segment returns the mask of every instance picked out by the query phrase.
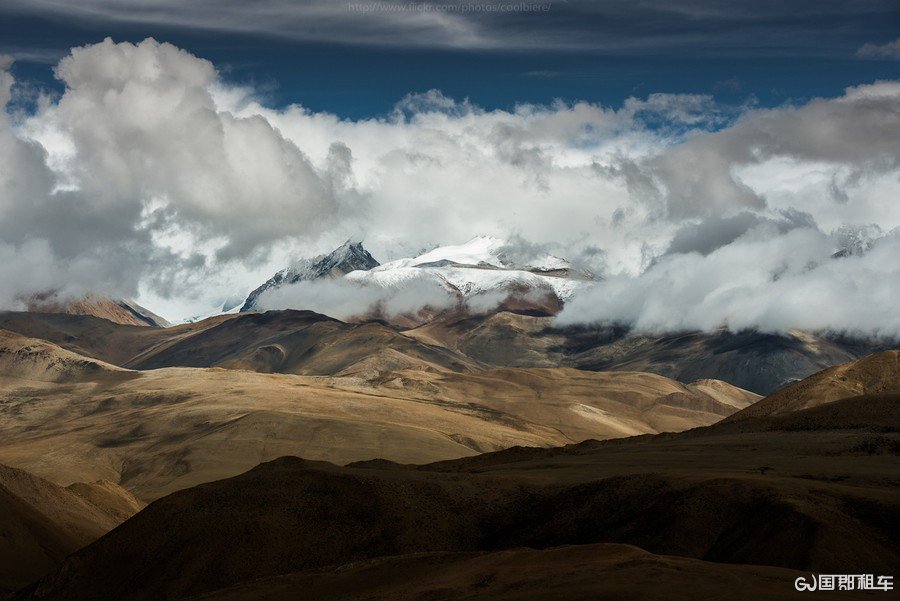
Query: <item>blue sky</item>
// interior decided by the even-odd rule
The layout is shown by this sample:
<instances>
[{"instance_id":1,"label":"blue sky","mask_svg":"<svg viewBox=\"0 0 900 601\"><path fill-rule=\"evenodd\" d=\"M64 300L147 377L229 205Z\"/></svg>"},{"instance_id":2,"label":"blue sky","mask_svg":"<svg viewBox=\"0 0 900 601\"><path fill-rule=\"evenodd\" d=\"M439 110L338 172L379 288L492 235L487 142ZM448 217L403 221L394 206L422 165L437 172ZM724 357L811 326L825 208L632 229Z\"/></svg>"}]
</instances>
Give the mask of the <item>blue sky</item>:
<instances>
[{"instance_id":1,"label":"blue sky","mask_svg":"<svg viewBox=\"0 0 900 601\"><path fill-rule=\"evenodd\" d=\"M496 12L499 5L514 9L524 1L431 3L442 11L416 12L409 3L263 0L254 3L152 0L83 0L72 2L7 0L0 7L0 52L14 55L16 79L47 89L60 89L50 69L73 46L98 42L108 35L116 41L137 42L149 36L172 43L214 63L228 82L252 84L272 107L295 103L353 119L387 113L405 94L437 89L456 99L468 98L482 108L508 108L519 102L546 104L556 99L583 100L618 107L625 98L658 92L711 94L724 103L735 103L752 97L764 107L837 95L847 86L898 77L900 63L889 51L857 55L866 44L881 47L900 36L900 4L884 0L792 2L745 2L678 0L661 9L661 3L558 1L528 4L530 11ZM465 14L446 7L450 3L476 12Z\"/></svg>"}]
</instances>

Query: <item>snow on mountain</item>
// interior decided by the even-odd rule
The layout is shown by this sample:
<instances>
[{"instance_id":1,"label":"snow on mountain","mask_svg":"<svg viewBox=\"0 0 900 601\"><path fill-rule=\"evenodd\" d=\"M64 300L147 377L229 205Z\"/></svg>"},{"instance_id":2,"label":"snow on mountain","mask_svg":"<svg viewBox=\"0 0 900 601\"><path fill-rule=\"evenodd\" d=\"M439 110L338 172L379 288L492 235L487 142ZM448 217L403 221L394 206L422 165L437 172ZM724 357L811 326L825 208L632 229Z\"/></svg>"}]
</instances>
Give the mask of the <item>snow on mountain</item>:
<instances>
[{"instance_id":1,"label":"snow on mountain","mask_svg":"<svg viewBox=\"0 0 900 601\"><path fill-rule=\"evenodd\" d=\"M449 262L470 265L490 265L496 267L506 267L500 259L499 255L505 243L502 239L486 236L478 236L461 245L439 247L410 260L420 266L434 263Z\"/></svg>"},{"instance_id":2,"label":"snow on mountain","mask_svg":"<svg viewBox=\"0 0 900 601\"><path fill-rule=\"evenodd\" d=\"M420 279L423 273L427 273L449 290L458 293L465 299L485 293L509 290L542 290L551 291L562 300L569 299L581 283L577 280L564 277L544 275L523 270L507 269L490 266L464 266L452 263L436 262L416 263L409 265L410 259L404 259L399 261L388 263L368 271L355 271L345 275L346 279L360 283L385 287L401 287L405 282Z\"/></svg>"},{"instance_id":3,"label":"snow on mountain","mask_svg":"<svg viewBox=\"0 0 900 601\"><path fill-rule=\"evenodd\" d=\"M246 301L241 308L240 312L253 311L256 307L258 297L265 292L302 281L310 281L325 277L338 278L357 270L367 270L379 265L378 261L364 249L361 242L348 241L330 253L312 258L299 261L292 266L280 271L267 281L249 294Z\"/></svg>"},{"instance_id":4,"label":"snow on mountain","mask_svg":"<svg viewBox=\"0 0 900 601\"><path fill-rule=\"evenodd\" d=\"M215 307L217 308L185 319L180 323L193 323L205 320L205 319L219 315L234 314L239 313L242 307L245 302L245 298L241 296L231 296Z\"/></svg>"},{"instance_id":5,"label":"snow on mountain","mask_svg":"<svg viewBox=\"0 0 900 601\"><path fill-rule=\"evenodd\" d=\"M401 259L382 265L383 268L417 267L422 268L445 266L451 264L474 267L488 267L544 272L549 271L566 270L570 268L569 262L564 259L547 254L541 253L524 261L516 259L514 250L506 240L490 236L476 236L464 244L438 247L413 258Z\"/></svg>"},{"instance_id":6,"label":"snow on mountain","mask_svg":"<svg viewBox=\"0 0 900 601\"><path fill-rule=\"evenodd\" d=\"M447 288L460 294L464 298L500 291L551 291L563 301L570 297L581 283L568 277L569 261L549 255L541 256L521 266L511 259L506 241L495 237L479 236L462 245L440 247L413 258L401 259L383 264L366 271L358 271L347 274L347 278L361 283L385 286L397 286L408 280L421 277L423 272L430 274ZM552 275L548 272L565 272Z\"/></svg>"},{"instance_id":7,"label":"snow on mountain","mask_svg":"<svg viewBox=\"0 0 900 601\"><path fill-rule=\"evenodd\" d=\"M569 261L544 253L529 253L526 258L505 240L487 236L478 236L461 245L442 246L411 258L404 258L380 264L358 243L346 244L329 254L302 261L278 273L251 294L241 310L246 311L260 309L260 296L266 294L267 306L273 306L274 291L292 284L323 279L337 279L358 285L379 301L389 298L392 293L407 290L428 290L422 283L431 282L446 292L451 305L465 305L472 309L485 310L503 306L554 312L584 284L584 279L571 277ZM384 290L385 294L372 295L374 290ZM277 298L274 306L280 306Z\"/></svg>"},{"instance_id":8,"label":"snow on mountain","mask_svg":"<svg viewBox=\"0 0 900 601\"><path fill-rule=\"evenodd\" d=\"M865 225L846 225L842 226L833 234L838 248L832 255L833 258L840 258L852 256L861 256L865 254L883 237L884 233L878 225L874 224L869 224Z\"/></svg>"}]
</instances>

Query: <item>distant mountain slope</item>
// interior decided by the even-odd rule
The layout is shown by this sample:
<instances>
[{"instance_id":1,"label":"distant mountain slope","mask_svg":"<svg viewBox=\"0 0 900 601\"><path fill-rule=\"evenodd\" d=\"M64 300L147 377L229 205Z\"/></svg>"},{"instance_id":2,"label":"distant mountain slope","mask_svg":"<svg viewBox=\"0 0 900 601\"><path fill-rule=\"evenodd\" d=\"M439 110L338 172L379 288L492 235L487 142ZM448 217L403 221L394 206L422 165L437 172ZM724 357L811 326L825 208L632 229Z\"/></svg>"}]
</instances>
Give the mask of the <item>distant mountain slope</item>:
<instances>
[{"instance_id":1,"label":"distant mountain slope","mask_svg":"<svg viewBox=\"0 0 900 601\"><path fill-rule=\"evenodd\" d=\"M64 488L23 471L0 464L0 592L21 587L44 575L71 553L95 540L143 508L143 504L119 486L109 482L75 485Z\"/></svg>"},{"instance_id":2,"label":"distant mountain slope","mask_svg":"<svg viewBox=\"0 0 900 601\"><path fill-rule=\"evenodd\" d=\"M166 346L184 337L193 335L233 317L229 315L213 317L196 323L181 324L167 328L152 328L118 324L95 316L20 312L0 312L0 327L29 337L44 339L70 351L120 366L126 365L135 357L153 348Z\"/></svg>"},{"instance_id":3,"label":"distant mountain slope","mask_svg":"<svg viewBox=\"0 0 900 601\"><path fill-rule=\"evenodd\" d=\"M85 315L99 317L119 324L140 326L167 327L171 324L163 318L130 300L124 299L114 299L105 295L95 294L89 294L79 298L60 300L53 294L32 296L28 301L27 308L29 312L52 313L63 313L73 315Z\"/></svg>"},{"instance_id":4,"label":"distant mountain slope","mask_svg":"<svg viewBox=\"0 0 900 601\"><path fill-rule=\"evenodd\" d=\"M290 267L278 272L271 278L250 293L240 310L243 312L256 310L259 297L265 292L275 290L281 287L303 281L310 281L322 278L337 278L357 270L369 270L379 265L378 261L363 247L361 242L354 242L348 241L330 253L301 261Z\"/></svg>"},{"instance_id":5,"label":"distant mountain slope","mask_svg":"<svg viewBox=\"0 0 900 601\"><path fill-rule=\"evenodd\" d=\"M567 366L594 371L618 370L652 372L684 382L713 378L764 395L818 371L892 346L890 341L855 340L795 331L781 335L752 332L695 332L649 336L608 328L554 328L552 319L503 311L477 316L445 315L422 327L401 331L378 322L348 324L306 311L279 311L260 314L225 315L163 329L124 326L92 317L49 314L0 312L0 327L35 338L43 338L72 351L121 366L140 369L167 366L215 366L273 372L331 375L348 368L371 373L434 364L450 369L475 371L499 367L546 367Z\"/></svg>"},{"instance_id":6,"label":"distant mountain slope","mask_svg":"<svg viewBox=\"0 0 900 601\"><path fill-rule=\"evenodd\" d=\"M900 350L890 350L867 356L857 360L823 370L772 394L752 406L732 416L729 421L737 421L746 419L781 415L830 403L846 398L891 393L900 393Z\"/></svg>"},{"instance_id":7,"label":"distant mountain slope","mask_svg":"<svg viewBox=\"0 0 900 601\"><path fill-rule=\"evenodd\" d=\"M0 313L0 327L45 339L75 352L133 369L150 369L179 366L248 369L265 373L291 373L317 375L335 375L343 370L356 368L371 371L430 367L457 370L480 370L477 362L439 346L424 344L380 323L347 324L309 311L280 311L220 316L163 329L116 325L93 317L26 313Z\"/></svg>"},{"instance_id":8,"label":"distant mountain slope","mask_svg":"<svg viewBox=\"0 0 900 601\"><path fill-rule=\"evenodd\" d=\"M567 347L570 364L583 369L630 369L651 371L686 381L712 377L761 394L770 393L824 368L839 364L882 349L896 343L891 341L854 340L845 338L830 338L825 335L793 330L779 335L749 331L735 333L723 331L710 333L694 332L658 335L627 335L611 342L604 341L605 332L600 332L600 344L594 346L595 335L587 331L568 334Z\"/></svg>"},{"instance_id":9,"label":"distant mountain slope","mask_svg":"<svg viewBox=\"0 0 900 601\"><path fill-rule=\"evenodd\" d=\"M489 365L530 367L562 365L597 371L627 370L657 373L682 381L716 378L761 394L767 394L818 371L892 346L892 341L872 341L833 337L800 331L777 334L753 332L689 332L654 335L629 332L622 328L598 327L556 328L551 318L501 312L480 316L450 316L405 332L408 336L452 349Z\"/></svg>"},{"instance_id":10,"label":"distant mountain slope","mask_svg":"<svg viewBox=\"0 0 900 601\"><path fill-rule=\"evenodd\" d=\"M423 344L379 323L348 324L308 311L275 311L258 314L242 314L222 321L167 344L155 346L129 360L125 365L138 369L181 366L247 369L264 373L288 373L312 375L336 375L367 360L372 371L410 368L425 369L478 370L478 365L467 357L440 347Z\"/></svg>"}]
</instances>

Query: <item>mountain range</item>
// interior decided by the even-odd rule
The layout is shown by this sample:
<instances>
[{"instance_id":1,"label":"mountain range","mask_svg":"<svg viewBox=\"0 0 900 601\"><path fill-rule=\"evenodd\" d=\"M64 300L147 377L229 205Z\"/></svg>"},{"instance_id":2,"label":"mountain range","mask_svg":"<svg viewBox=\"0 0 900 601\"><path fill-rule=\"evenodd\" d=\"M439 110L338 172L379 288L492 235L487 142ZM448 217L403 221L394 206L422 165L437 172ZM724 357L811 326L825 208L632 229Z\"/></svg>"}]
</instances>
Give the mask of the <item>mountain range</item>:
<instances>
[{"instance_id":1,"label":"mountain range","mask_svg":"<svg viewBox=\"0 0 900 601\"><path fill-rule=\"evenodd\" d=\"M525 368L571 367L589 371L645 371L687 382L703 379L723 380L759 394L767 394L822 369L891 347L891 341L858 339L799 331L777 334L753 332L686 332L651 336L611 327L556 327L551 317L503 310L478 315L450 312L423 325L405 328L379 321L349 323L309 312L291 310L221 315L167 328L125 326L92 316L0 311L0 328L52 342L65 349L130 369L169 367L230 367L270 373L294 373L308 375L331 375L361 360L370 374L433 363L454 371L510 367ZM345 350L344 358L331 365L340 348Z\"/></svg>"},{"instance_id":2,"label":"mountain range","mask_svg":"<svg viewBox=\"0 0 900 601\"><path fill-rule=\"evenodd\" d=\"M363 289L393 291L416 285L442 293L431 307L425 299L402 314L379 312L377 306L362 307L354 319L370 319L374 316L403 326L416 325L429 321L439 314L480 311L497 307L529 311L547 315L555 314L580 286L593 277L589 272L573 270L567 260L543 253L521 258L506 240L480 235L461 245L438 247L415 257L395 260L381 264L366 251L360 242L347 242L330 253L301 261L277 273L249 295L241 310L298 308L274 293L299 283L338 279Z\"/></svg>"},{"instance_id":3,"label":"mountain range","mask_svg":"<svg viewBox=\"0 0 900 601\"><path fill-rule=\"evenodd\" d=\"M858 339L826 332L674 332L650 335L614 325L560 327L553 315L593 277L548 254L526 257L505 241L486 237L380 264L356 241L282 271L241 302L228 301L212 316L172 326L132 304L96 294L54 305L47 296L27 311L0 311L0 594L18 600L219 599L447 599L794 598L793 582L812 573L890 573L900 560L897 452L900 447L900 352L891 341ZM450 301L416 310L386 311L388 295L371 295L377 305L340 319L310 310L266 309L308 286L389 292L423 281ZM837 598L864 598L860 591L839 591Z\"/></svg>"},{"instance_id":4,"label":"mountain range","mask_svg":"<svg viewBox=\"0 0 900 601\"><path fill-rule=\"evenodd\" d=\"M133 303L93 294L60 306L49 296L25 313L0 312L0 326L30 336L47 339L73 351L132 368L172 366L242 366L261 371L293 372L298 351L290 340L269 337L267 327L256 331L253 320L230 322L235 313L260 313L267 305L304 307L304 296L290 297L291 286L333 282L342 283L336 294L352 296L354 289L396 291L417 281L442 292L437 306L408 309L401 313L380 310L376 293L371 304L342 319L346 323L369 324L367 330L393 342L368 361L372 365L388 359L410 365L403 351L387 353L394 343L405 349L414 340L454 355L457 363L482 367L572 367L588 370L631 370L652 372L682 381L717 378L764 395L819 370L897 345L893 340L857 338L843 334L794 330L776 334L753 331L671 332L653 335L614 325L558 326L553 318L569 298L594 279L593 274L572 268L568 261L539 251L525 251L502 239L479 236L462 245L439 247L410 258L380 264L359 242L349 241L330 253L301 261L279 272L248 295L245 301L229 300L210 315L176 327L138 332L89 319L57 317L55 313L100 317L122 325L163 326L171 324ZM195 342L209 336L213 356L198 356ZM295 326L289 317L270 316L259 322L276 324L283 318L288 332ZM236 339L226 354L218 340ZM112 344L97 338L99 332L118 341ZM33 309L47 314L39 319ZM410 292L415 301L417 287Z\"/></svg>"}]
</instances>

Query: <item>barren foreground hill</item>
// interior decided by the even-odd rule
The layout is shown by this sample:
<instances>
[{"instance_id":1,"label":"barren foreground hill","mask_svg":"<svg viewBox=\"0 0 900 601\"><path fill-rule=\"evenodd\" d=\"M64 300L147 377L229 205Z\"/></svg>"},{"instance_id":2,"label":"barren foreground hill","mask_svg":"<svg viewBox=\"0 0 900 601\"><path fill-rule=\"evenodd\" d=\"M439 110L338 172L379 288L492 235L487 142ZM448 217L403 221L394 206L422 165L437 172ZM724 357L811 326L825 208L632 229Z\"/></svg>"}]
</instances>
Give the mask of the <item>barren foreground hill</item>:
<instances>
[{"instance_id":1,"label":"barren foreground hill","mask_svg":"<svg viewBox=\"0 0 900 601\"><path fill-rule=\"evenodd\" d=\"M210 601L295 601L302 590L303 598L327 601L442 599L447 600L584 600L619 601L625 599L665 599L673 601L694 601L698 599L799 599L793 588L794 579L809 575L796 571L769 567L723 564L687 558L652 554L633 546L613 544L585 544L541 549L519 548L490 552L424 553L387 557L331 568L308 570L244 583L192 598ZM854 592L831 593L835 599L869 598Z\"/></svg>"},{"instance_id":2,"label":"barren foreground hill","mask_svg":"<svg viewBox=\"0 0 900 601\"><path fill-rule=\"evenodd\" d=\"M752 417L736 432L727 424L682 433L588 442L554 449L521 448L418 467L375 461L343 467L288 457L265 463L237 477L205 484L160 499L105 537L74 555L55 573L20 594L22 599L221 599L453 599L618 598L627 591L634 597L694 598L701 592L716 598L784 598L793 594L793 580L810 572L891 574L900 561L897 449L900 445L900 394L884 394L876 398L856 397L783 415L779 424ZM809 419L809 413L830 409L829 420ZM860 420L861 405L872 410Z\"/></svg>"},{"instance_id":3,"label":"barren foreground hill","mask_svg":"<svg viewBox=\"0 0 900 601\"><path fill-rule=\"evenodd\" d=\"M760 400L760 396L713 378L684 383L650 372L590 371L561 366L497 367L557 354L543 330L502 345L504 328L524 326L519 316L489 318L468 334L436 326L405 333L378 323L347 324L308 312L279 312L218 319L166 329L117 325L90 317L19 314L12 319L65 345L0 329L0 462L28 470L0 468L4 567L1 586L11 589L46 576L19 597L49 599L293 599L302 591L306 598L546 598L617 598L638 577L643 595L669 594L674 585L718 595L721 586L704 578L753 583L731 597L787 596L798 571L888 573L900 562L897 485L900 382L897 351L886 351L820 372ZM155 503L133 516L143 505L126 490Z\"/></svg>"}]
</instances>

